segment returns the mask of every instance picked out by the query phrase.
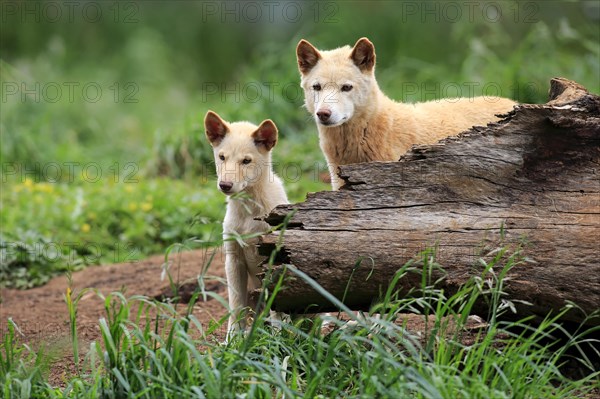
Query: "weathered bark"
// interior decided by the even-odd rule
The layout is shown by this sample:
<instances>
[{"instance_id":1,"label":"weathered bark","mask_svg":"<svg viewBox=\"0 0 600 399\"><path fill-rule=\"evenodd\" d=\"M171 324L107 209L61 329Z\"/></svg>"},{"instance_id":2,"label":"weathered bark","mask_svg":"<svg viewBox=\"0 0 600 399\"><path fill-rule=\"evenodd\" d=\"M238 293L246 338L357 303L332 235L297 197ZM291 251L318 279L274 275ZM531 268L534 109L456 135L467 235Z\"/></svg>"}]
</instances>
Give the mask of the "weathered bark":
<instances>
[{"instance_id":1,"label":"weathered bark","mask_svg":"<svg viewBox=\"0 0 600 399\"><path fill-rule=\"evenodd\" d=\"M434 145L416 146L397 162L347 165L339 169L345 185L341 191L310 194L305 202L276 208L266 220L272 225L280 224L288 212L297 209L284 234L283 245L275 259L274 270L279 273L289 263L310 276L338 298L342 298L357 259L364 259L354 272L345 301L352 308L367 308L386 288L397 270L427 247L437 247L437 261L443 269L434 272L433 279L442 278L437 286L451 293L473 276L481 275L483 267L478 258L490 259L489 251L501 247L519 250L521 261L510 270L505 288L506 299L517 301L518 318L528 315L544 316L550 311L558 311L570 300L588 314L600 308L600 97L589 93L577 83L558 78L551 81L550 102L542 105L519 105L499 123L484 128L476 127L456 137L448 138ZM302 280L289 275L285 280L285 287L277 296L274 307L286 313L332 309L331 305ZM397 284L402 293L420 287L422 277L410 274ZM262 254L270 254L276 245L277 234L264 237L259 249ZM583 317L582 311L573 310L564 319L579 322ZM476 308L483 313L488 307L483 299Z\"/></svg>"}]
</instances>

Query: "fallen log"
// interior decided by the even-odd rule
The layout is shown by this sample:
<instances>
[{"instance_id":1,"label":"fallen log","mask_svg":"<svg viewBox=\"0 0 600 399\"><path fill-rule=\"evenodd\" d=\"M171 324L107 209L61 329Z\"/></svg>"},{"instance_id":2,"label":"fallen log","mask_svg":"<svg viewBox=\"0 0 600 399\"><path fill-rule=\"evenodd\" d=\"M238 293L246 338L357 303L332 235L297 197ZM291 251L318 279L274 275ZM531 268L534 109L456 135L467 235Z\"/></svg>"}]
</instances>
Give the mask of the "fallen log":
<instances>
[{"instance_id":1,"label":"fallen log","mask_svg":"<svg viewBox=\"0 0 600 399\"><path fill-rule=\"evenodd\" d=\"M564 320L578 322L600 307L600 98L574 82L557 77L551 81L550 102L542 105L519 105L499 123L479 127L432 145L416 146L397 162L355 164L341 167L339 173L345 184L341 191L310 194L305 202L277 207L265 221L274 226L279 225L290 211L296 210L283 234L283 244L275 257L272 276L276 277L289 265L295 266L353 309L367 309L385 290L398 269L428 247L436 247L436 259L443 269L433 271L437 286L451 293L473 276L480 275L484 267L479 260L494 257L488 252L500 247L519 252L520 261L510 269L505 285L506 299L514 302L519 318L529 315L540 316L559 311L570 301L581 309L568 312ZM277 294L274 309L290 313L333 310L332 305L304 281L287 272L283 289ZM408 274L397 286L403 293L420 286L422 277ZM270 255L277 243L278 233L263 236L259 252ZM476 307L484 315L488 305L482 300Z\"/></svg>"}]
</instances>

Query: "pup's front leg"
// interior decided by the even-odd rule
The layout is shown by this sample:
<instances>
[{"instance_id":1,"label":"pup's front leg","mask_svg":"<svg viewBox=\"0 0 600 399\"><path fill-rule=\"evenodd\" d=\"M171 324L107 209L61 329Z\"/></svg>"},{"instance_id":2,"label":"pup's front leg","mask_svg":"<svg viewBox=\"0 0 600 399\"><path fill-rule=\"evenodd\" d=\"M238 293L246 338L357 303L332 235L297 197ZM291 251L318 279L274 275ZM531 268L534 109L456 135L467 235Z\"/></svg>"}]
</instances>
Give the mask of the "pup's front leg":
<instances>
[{"instance_id":1,"label":"pup's front leg","mask_svg":"<svg viewBox=\"0 0 600 399\"><path fill-rule=\"evenodd\" d=\"M261 280L256 276L261 270L260 265L267 259L263 256L260 256L256 248L259 240L255 240L249 241L249 246L243 249L247 264L249 275L249 284L250 290L254 290L260 288L262 284ZM275 329L280 330L284 319L290 321L288 316L283 313L270 310L269 322ZM253 303L256 313L259 313L263 310L257 304ZM268 231L268 226L261 226L264 231Z\"/></svg>"},{"instance_id":2,"label":"pup's front leg","mask_svg":"<svg viewBox=\"0 0 600 399\"><path fill-rule=\"evenodd\" d=\"M225 241L225 248L226 257L225 262L225 268L227 281L230 311L231 313L228 321L227 338L229 339L232 333L245 329L245 316L242 312L242 309L247 306L247 295L248 273L242 249L238 243L233 241Z\"/></svg>"}]
</instances>

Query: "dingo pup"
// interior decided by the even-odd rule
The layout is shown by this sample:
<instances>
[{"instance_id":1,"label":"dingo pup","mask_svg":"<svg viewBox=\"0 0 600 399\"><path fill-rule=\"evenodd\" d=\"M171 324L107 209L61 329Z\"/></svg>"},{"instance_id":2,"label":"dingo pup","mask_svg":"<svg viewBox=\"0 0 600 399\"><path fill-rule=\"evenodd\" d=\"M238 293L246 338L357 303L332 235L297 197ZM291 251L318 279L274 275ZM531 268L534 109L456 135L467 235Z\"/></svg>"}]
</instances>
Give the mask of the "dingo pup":
<instances>
[{"instance_id":1,"label":"dingo pup","mask_svg":"<svg viewBox=\"0 0 600 399\"><path fill-rule=\"evenodd\" d=\"M252 289L260 287L260 281L256 275L264 258L258 255L256 244L258 238L252 237L240 244L238 236L263 233L269 230L269 226L266 222L255 219L267 215L276 205L289 203L282 182L272 170L271 151L277 142L278 132L277 128L271 120L265 120L258 127L248 122L227 123L211 110L205 116L206 135L213 149L218 179L217 183L219 190L228 196L226 213L223 224L223 233L225 241L225 266L231 314L228 323L228 339L234 331L245 329L245 317L240 311L248 305L248 285Z\"/></svg>"},{"instance_id":2,"label":"dingo pup","mask_svg":"<svg viewBox=\"0 0 600 399\"><path fill-rule=\"evenodd\" d=\"M475 125L483 125L499 119L494 115L509 112L516 103L508 99L496 97L483 97L456 99L447 99L414 104L407 104L396 102L385 96L378 86L374 73L375 65L375 46L366 38L360 38L352 48L346 46L328 51L320 51L305 40L300 40L296 51L302 86L305 93L305 106L314 117L318 127L321 148L327 160L334 190L338 190L342 183L337 174L338 166L354 163L376 161L397 161L413 144L431 144L445 137L457 134Z\"/></svg>"}]
</instances>

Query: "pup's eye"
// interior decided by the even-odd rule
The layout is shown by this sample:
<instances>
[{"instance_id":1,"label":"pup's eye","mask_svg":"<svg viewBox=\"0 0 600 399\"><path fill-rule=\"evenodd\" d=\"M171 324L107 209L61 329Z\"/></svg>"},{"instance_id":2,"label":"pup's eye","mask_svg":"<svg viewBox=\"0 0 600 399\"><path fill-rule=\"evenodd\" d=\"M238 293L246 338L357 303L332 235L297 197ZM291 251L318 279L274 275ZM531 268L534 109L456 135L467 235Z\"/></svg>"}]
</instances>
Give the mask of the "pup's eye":
<instances>
[{"instance_id":1,"label":"pup's eye","mask_svg":"<svg viewBox=\"0 0 600 399\"><path fill-rule=\"evenodd\" d=\"M321 85L317 83L318 84L315 84L311 87L316 91L320 91L321 89Z\"/></svg>"},{"instance_id":2,"label":"pup's eye","mask_svg":"<svg viewBox=\"0 0 600 399\"><path fill-rule=\"evenodd\" d=\"M247 158L246 158L242 160L242 164L246 165L252 162L252 160Z\"/></svg>"},{"instance_id":3,"label":"pup's eye","mask_svg":"<svg viewBox=\"0 0 600 399\"><path fill-rule=\"evenodd\" d=\"M344 84L343 86L342 84L341 91L344 92L348 92L352 90L353 86L349 84Z\"/></svg>"},{"instance_id":4,"label":"pup's eye","mask_svg":"<svg viewBox=\"0 0 600 399\"><path fill-rule=\"evenodd\" d=\"M220 160L224 161L225 160L225 156L222 154L220 154L219 157Z\"/></svg>"}]
</instances>

